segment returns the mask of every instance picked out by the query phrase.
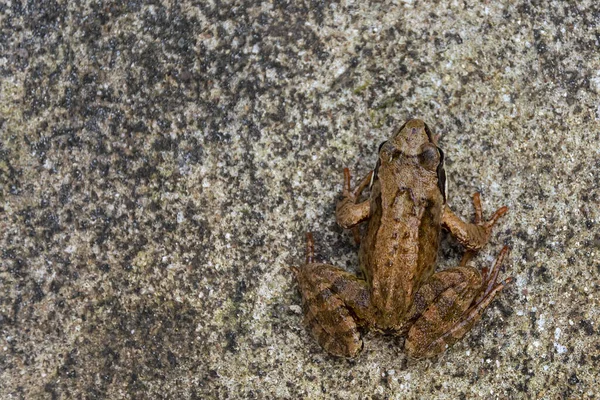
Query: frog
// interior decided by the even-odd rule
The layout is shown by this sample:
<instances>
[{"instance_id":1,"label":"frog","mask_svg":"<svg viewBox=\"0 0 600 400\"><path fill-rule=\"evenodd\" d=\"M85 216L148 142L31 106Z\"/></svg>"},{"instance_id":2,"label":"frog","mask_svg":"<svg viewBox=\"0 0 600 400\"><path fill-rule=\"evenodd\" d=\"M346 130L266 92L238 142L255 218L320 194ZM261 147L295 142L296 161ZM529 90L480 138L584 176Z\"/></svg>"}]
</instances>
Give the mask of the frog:
<instances>
[{"instance_id":1,"label":"frog","mask_svg":"<svg viewBox=\"0 0 600 400\"><path fill-rule=\"evenodd\" d=\"M342 195L336 206L336 220L341 227L352 230L360 243L358 259L361 273L356 274L336 266L315 261L313 233L306 234L306 264L292 268L300 291L305 324L320 346L332 356L353 358L359 355L364 347L364 332L372 331L404 338L404 350L410 358L419 359L437 356L466 335L498 294L512 281L512 277L497 281L501 266L509 251L507 245L502 249L491 268L476 269L469 261L489 241L494 225L509 209L505 206L499 208L489 220L484 220L480 194L476 192L472 198L475 214L474 222L466 222L451 210L447 200L447 184L443 152L438 145L439 136L434 136L429 126L419 119L410 119L380 146L375 167L352 190L350 171L345 167ZM458 266L435 272L442 229L447 230L466 250ZM368 188L368 197L362 194ZM361 223L363 234L359 235Z\"/></svg>"}]
</instances>

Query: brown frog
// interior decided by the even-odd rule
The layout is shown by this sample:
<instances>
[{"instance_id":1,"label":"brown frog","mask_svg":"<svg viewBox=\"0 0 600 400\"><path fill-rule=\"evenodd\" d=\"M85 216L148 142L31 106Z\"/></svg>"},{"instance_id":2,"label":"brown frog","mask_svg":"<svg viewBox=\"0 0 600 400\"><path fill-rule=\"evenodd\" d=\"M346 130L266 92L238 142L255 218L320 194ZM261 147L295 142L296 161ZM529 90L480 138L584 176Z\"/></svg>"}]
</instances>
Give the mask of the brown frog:
<instances>
[{"instance_id":1,"label":"brown frog","mask_svg":"<svg viewBox=\"0 0 600 400\"><path fill-rule=\"evenodd\" d=\"M414 119L409 121L391 138L380 146L376 168L367 174L355 190L351 190L349 169L344 169L344 189L336 210L337 221L342 227L357 230L357 225L368 220L368 227L360 242L359 260L363 278L332 265L314 262L314 246L311 233L307 234L307 254L305 266L293 267L301 294L306 324L320 345L330 354L347 357L356 357L363 347L361 336L362 327L406 337L405 347L409 357L420 358L435 356L460 339L468 332L494 298L512 279L496 282L500 267L508 251L507 246L502 250L493 267L482 271L466 265L474 253L486 244L496 221L508 211L507 207L499 208L488 222L483 220L479 193L473 196L475 223L466 223L452 212L446 201L444 155L427 125L422 120ZM448 230L467 250L459 266L434 273L442 227ZM371 189L369 199L359 202L359 196L367 186Z\"/></svg>"}]
</instances>

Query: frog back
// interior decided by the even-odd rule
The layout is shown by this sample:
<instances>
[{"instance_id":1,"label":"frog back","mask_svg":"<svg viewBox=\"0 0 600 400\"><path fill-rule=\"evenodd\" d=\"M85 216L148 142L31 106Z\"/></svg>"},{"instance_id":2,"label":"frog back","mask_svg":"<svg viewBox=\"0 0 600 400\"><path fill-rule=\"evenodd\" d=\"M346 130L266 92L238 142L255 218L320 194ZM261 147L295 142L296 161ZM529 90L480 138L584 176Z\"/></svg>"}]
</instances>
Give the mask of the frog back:
<instances>
[{"instance_id":1,"label":"frog back","mask_svg":"<svg viewBox=\"0 0 600 400\"><path fill-rule=\"evenodd\" d=\"M371 216L367 231L362 241L359 255L361 267L365 274L371 293L371 303L379 313L378 324L384 329L394 329L400 326L412 303L414 295L422 284L434 272L440 240L442 214L444 199L438 184L436 175L425 172L417 166L396 164L380 170L371 192Z\"/></svg>"}]
</instances>

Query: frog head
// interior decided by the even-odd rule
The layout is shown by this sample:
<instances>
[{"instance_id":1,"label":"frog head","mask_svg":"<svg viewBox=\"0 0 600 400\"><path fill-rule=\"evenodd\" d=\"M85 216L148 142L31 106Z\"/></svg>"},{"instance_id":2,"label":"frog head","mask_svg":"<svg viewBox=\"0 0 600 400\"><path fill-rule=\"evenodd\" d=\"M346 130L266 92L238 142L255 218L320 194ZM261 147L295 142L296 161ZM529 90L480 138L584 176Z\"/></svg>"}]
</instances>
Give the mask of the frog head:
<instances>
[{"instance_id":1,"label":"frog head","mask_svg":"<svg viewBox=\"0 0 600 400\"><path fill-rule=\"evenodd\" d=\"M444 166L444 154L437 144L437 136L434 136L428 126L421 119L411 119L404 124L388 141L382 143L379 148L379 158L376 165L371 184L377 178L377 174L382 164L402 163L403 165L412 164L416 167L430 172L436 176L438 181L438 185L445 201L446 199L446 176Z\"/></svg>"}]
</instances>

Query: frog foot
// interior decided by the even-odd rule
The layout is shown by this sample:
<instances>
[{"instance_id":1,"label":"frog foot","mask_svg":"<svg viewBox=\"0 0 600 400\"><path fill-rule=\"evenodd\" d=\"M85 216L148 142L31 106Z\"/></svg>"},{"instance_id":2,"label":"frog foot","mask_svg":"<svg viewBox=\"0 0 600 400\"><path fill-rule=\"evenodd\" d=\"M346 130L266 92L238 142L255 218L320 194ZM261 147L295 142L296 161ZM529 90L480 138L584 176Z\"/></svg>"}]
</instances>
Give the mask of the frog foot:
<instances>
[{"instance_id":1,"label":"frog foot","mask_svg":"<svg viewBox=\"0 0 600 400\"><path fill-rule=\"evenodd\" d=\"M475 210L475 214L474 225L479 229L480 233L480 242L481 244L479 248L488 242L491 235L493 226L497 223L498 220L508 212L508 207L504 206L500 207L492 216L489 220L485 221L483 218L483 214L481 202L481 197L479 192L473 193L473 205ZM468 250L478 250L472 248L467 245Z\"/></svg>"},{"instance_id":2,"label":"frog foot","mask_svg":"<svg viewBox=\"0 0 600 400\"><path fill-rule=\"evenodd\" d=\"M373 171L368 173L354 190L351 189L351 178L349 168L344 168L344 183L342 193L342 199L337 203L336 210L336 219L339 225L346 229L352 229L354 234L355 240L359 243L358 224L368 219L370 215L370 202L368 199L359 203L357 201L364 189L369 185Z\"/></svg>"},{"instance_id":3,"label":"frog foot","mask_svg":"<svg viewBox=\"0 0 600 400\"><path fill-rule=\"evenodd\" d=\"M481 202L480 194L481 193L477 192L473 194L473 203L475 211L475 221L474 221L476 225L484 227L487 232L491 233L491 229L500 218L508 212L508 207L504 206L498 209L488 221L483 221L483 214Z\"/></svg>"},{"instance_id":4,"label":"frog foot","mask_svg":"<svg viewBox=\"0 0 600 400\"><path fill-rule=\"evenodd\" d=\"M443 225L459 242L465 246L468 251L475 252L481 249L489 240L493 227L500 218L508 211L508 207L504 206L498 209L489 220L483 221L483 213L481 203L480 194L476 192L473 196L473 203L475 210L475 218L474 223L469 223L464 221L459 217L449 208L447 203L445 207L442 221Z\"/></svg>"}]
</instances>

